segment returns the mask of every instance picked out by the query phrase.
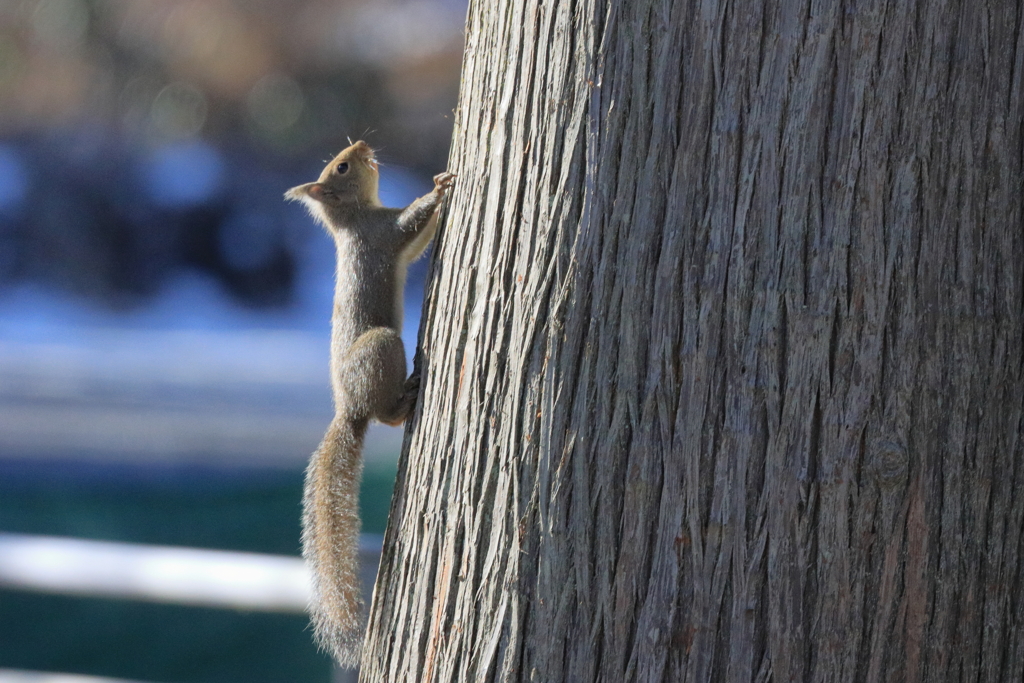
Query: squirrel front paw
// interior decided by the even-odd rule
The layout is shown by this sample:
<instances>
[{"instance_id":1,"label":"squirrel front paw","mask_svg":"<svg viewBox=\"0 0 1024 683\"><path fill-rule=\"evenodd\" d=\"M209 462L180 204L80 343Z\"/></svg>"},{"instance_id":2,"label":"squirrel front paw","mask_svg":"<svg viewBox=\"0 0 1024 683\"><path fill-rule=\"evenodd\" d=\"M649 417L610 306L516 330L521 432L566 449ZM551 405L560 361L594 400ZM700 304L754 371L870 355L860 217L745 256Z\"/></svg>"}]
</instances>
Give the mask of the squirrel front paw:
<instances>
[{"instance_id":1,"label":"squirrel front paw","mask_svg":"<svg viewBox=\"0 0 1024 683\"><path fill-rule=\"evenodd\" d=\"M444 172L434 176L433 180L435 184L434 193L441 197L453 186L456 176L455 174L448 172Z\"/></svg>"}]
</instances>

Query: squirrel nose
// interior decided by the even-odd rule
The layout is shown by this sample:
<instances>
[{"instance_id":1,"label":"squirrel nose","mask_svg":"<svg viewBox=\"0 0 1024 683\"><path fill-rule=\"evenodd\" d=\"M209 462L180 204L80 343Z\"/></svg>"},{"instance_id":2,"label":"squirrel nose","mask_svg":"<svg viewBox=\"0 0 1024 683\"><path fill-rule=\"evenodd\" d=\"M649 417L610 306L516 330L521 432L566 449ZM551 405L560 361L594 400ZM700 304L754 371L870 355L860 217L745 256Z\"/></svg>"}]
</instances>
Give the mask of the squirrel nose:
<instances>
[{"instance_id":1,"label":"squirrel nose","mask_svg":"<svg viewBox=\"0 0 1024 683\"><path fill-rule=\"evenodd\" d=\"M352 145L351 148L355 153L358 156L365 161L371 161L374 157L374 151L365 141L359 140Z\"/></svg>"}]
</instances>

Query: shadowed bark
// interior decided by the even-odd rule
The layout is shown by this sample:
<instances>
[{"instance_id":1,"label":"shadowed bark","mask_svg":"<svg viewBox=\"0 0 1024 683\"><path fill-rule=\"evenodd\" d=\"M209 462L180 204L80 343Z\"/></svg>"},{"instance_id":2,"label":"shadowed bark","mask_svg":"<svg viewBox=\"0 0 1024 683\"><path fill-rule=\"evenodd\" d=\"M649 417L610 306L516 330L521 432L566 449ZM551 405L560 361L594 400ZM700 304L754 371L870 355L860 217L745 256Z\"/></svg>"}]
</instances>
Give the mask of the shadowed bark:
<instances>
[{"instance_id":1,"label":"shadowed bark","mask_svg":"<svg viewBox=\"0 0 1024 683\"><path fill-rule=\"evenodd\" d=\"M1024 6L1021 2L894 0L736 3L688 0L472 1L451 168L459 177L435 252L422 338L423 387L402 460L363 659L364 681L1020 681L1024 676L1024 224L1021 207L1024 190Z\"/></svg>"}]
</instances>

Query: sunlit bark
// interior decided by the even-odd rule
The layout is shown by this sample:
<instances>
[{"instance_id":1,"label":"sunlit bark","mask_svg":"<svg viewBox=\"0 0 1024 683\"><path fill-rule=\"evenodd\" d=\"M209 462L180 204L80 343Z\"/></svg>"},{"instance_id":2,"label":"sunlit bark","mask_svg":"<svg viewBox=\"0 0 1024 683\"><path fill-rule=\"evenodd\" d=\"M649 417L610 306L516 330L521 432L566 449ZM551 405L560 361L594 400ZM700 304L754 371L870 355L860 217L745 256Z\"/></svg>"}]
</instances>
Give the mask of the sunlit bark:
<instances>
[{"instance_id":1,"label":"sunlit bark","mask_svg":"<svg viewBox=\"0 0 1024 683\"><path fill-rule=\"evenodd\" d=\"M1020 681L1024 675L1024 225L1021 208L1024 191L1024 7L1020 2L895 0L737 3L658 0L472 2L451 169L460 176L436 247L422 338L423 388L401 468L364 654L364 681Z\"/></svg>"}]
</instances>

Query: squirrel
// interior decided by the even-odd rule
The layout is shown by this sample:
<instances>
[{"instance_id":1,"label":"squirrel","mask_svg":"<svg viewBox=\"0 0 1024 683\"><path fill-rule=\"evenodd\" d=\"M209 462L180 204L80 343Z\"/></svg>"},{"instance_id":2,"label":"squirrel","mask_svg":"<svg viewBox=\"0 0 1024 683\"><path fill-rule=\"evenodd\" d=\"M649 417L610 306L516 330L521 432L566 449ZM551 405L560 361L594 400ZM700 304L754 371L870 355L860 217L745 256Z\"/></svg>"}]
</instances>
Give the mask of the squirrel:
<instances>
[{"instance_id":1,"label":"squirrel","mask_svg":"<svg viewBox=\"0 0 1024 683\"><path fill-rule=\"evenodd\" d=\"M434 190L403 209L383 208L378 196L378 167L373 149L360 140L338 154L324 169L317 181L292 188L285 193L285 199L301 202L335 240L337 251L337 274L332 323L330 366L335 415L307 468L303 497L302 534L303 555L313 575L313 593L310 613L316 641L344 667L358 666L364 630L358 571L358 496L362 467L361 451L365 433L371 418L395 427L403 423L414 407L420 381L416 373L406 379L406 357L401 337L403 292L408 264L422 254L435 233L438 208L456 176L447 172L434 176Z\"/></svg>"}]
</instances>

